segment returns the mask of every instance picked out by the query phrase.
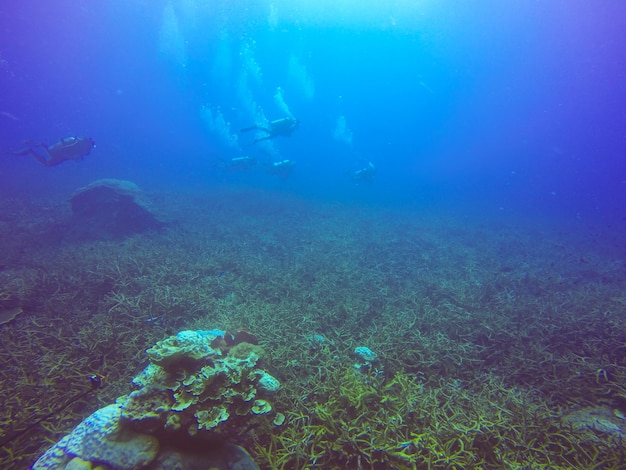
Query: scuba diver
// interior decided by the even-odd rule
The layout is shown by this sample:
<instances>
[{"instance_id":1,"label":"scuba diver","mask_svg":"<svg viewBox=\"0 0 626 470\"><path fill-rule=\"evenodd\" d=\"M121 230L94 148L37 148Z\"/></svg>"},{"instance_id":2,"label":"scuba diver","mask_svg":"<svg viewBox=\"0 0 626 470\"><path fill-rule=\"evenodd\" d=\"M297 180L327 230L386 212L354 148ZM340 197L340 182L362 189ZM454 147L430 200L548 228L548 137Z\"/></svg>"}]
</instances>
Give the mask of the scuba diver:
<instances>
[{"instance_id":1,"label":"scuba diver","mask_svg":"<svg viewBox=\"0 0 626 470\"><path fill-rule=\"evenodd\" d=\"M288 117L276 120L270 122L268 128L256 125L240 129L240 132L247 132L253 130L259 130L264 132L268 135L257 138L252 142L255 144L260 141L272 139L278 136L284 136L289 137L298 126L300 121L294 118Z\"/></svg>"},{"instance_id":2,"label":"scuba diver","mask_svg":"<svg viewBox=\"0 0 626 470\"><path fill-rule=\"evenodd\" d=\"M95 146L94 140L90 137L76 137L72 136L61 139L58 143L48 146L43 143L31 143L24 149L13 153L17 155L29 155L33 157L43 165L49 167L55 166L69 160L81 160L90 153ZM35 150L39 147L39 151Z\"/></svg>"},{"instance_id":3,"label":"scuba diver","mask_svg":"<svg viewBox=\"0 0 626 470\"><path fill-rule=\"evenodd\" d=\"M228 159L220 159L226 169L233 171L244 171L248 170L257 164L256 158L248 156L239 157Z\"/></svg>"},{"instance_id":4,"label":"scuba diver","mask_svg":"<svg viewBox=\"0 0 626 470\"><path fill-rule=\"evenodd\" d=\"M376 169L372 162L368 162L367 166L354 172L350 175L351 179L355 182L370 182L373 180L376 173Z\"/></svg>"},{"instance_id":5,"label":"scuba diver","mask_svg":"<svg viewBox=\"0 0 626 470\"><path fill-rule=\"evenodd\" d=\"M292 160L286 159L281 161L275 162L270 164L267 170L269 174L274 174L284 179L291 175L293 171L296 163Z\"/></svg>"}]
</instances>

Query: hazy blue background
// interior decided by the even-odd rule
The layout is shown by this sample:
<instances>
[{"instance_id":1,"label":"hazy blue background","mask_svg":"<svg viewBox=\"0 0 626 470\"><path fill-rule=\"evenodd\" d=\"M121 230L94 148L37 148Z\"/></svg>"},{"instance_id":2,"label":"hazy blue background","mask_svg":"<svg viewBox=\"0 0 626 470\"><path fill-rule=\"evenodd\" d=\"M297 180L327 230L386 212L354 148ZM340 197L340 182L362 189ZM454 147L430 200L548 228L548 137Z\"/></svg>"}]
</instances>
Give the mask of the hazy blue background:
<instances>
[{"instance_id":1,"label":"hazy blue background","mask_svg":"<svg viewBox=\"0 0 626 470\"><path fill-rule=\"evenodd\" d=\"M101 177L129 178L148 191L197 189L230 181L261 188L277 188L314 197L452 208L525 216L575 218L621 224L626 212L626 2L619 0L484 1L264 0L255 1L65 0L21 0L0 5L0 150L17 149L26 138L51 143L66 135L93 136L98 146L84 161L44 169L34 159L3 154L0 163L0 195L69 194L76 188ZM240 127L284 116L288 111L303 122L291 138L280 138L267 145L249 146L251 135L236 135ZM262 166L242 175L220 168L219 161L248 154L263 161L291 159L298 163L294 174L286 180L264 173ZM356 185L344 174L364 166L370 160L379 171L373 184Z\"/></svg>"}]
</instances>

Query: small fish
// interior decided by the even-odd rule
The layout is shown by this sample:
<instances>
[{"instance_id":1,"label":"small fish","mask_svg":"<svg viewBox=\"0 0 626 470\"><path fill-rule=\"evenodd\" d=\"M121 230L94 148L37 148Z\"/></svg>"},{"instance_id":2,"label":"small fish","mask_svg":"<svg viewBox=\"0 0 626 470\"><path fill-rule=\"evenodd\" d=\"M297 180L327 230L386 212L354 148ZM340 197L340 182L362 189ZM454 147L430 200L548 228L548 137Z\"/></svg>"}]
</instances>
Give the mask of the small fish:
<instances>
[{"instance_id":1,"label":"small fish","mask_svg":"<svg viewBox=\"0 0 626 470\"><path fill-rule=\"evenodd\" d=\"M158 317L152 317L145 320L146 323L154 322L158 321Z\"/></svg>"}]
</instances>

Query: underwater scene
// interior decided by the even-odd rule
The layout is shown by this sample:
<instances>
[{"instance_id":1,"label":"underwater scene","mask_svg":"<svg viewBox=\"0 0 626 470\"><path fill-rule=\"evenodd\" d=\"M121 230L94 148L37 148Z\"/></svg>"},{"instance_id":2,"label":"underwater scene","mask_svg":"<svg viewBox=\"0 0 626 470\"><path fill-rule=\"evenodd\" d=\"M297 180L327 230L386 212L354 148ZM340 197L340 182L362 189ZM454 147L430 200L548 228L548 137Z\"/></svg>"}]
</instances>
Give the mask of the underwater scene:
<instances>
[{"instance_id":1,"label":"underwater scene","mask_svg":"<svg viewBox=\"0 0 626 470\"><path fill-rule=\"evenodd\" d=\"M22 0L0 4L0 469L70 470L439 469L626 469L626 3L622 1L552 0L107 0Z\"/></svg>"}]
</instances>

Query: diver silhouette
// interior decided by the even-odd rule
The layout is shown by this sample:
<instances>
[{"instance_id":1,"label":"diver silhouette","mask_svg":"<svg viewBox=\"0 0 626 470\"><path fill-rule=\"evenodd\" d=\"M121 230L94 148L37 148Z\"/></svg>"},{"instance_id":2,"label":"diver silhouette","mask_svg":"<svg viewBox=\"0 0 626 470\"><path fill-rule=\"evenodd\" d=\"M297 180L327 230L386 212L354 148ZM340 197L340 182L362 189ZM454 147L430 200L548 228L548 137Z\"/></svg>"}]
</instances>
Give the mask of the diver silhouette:
<instances>
[{"instance_id":1,"label":"diver silhouette","mask_svg":"<svg viewBox=\"0 0 626 470\"><path fill-rule=\"evenodd\" d=\"M372 162L368 162L366 166L350 174L350 178L355 182L371 182L374 178L377 171L375 167Z\"/></svg>"},{"instance_id":2,"label":"diver silhouette","mask_svg":"<svg viewBox=\"0 0 626 470\"><path fill-rule=\"evenodd\" d=\"M70 160L81 160L90 153L95 146L94 140L90 137L76 137L73 136L64 138L49 147L43 143L29 143L27 147L19 151L13 152L16 155L29 155L33 157L43 165L49 167L55 166ZM40 149L38 152L34 149Z\"/></svg>"},{"instance_id":3,"label":"diver silhouette","mask_svg":"<svg viewBox=\"0 0 626 470\"><path fill-rule=\"evenodd\" d=\"M299 125L300 121L294 118L286 117L269 122L269 127L265 127L256 125L240 129L240 132L247 132L253 130L259 130L264 132L268 135L257 138L253 141L253 145L261 141L272 139L278 136L284 136L289 137Z\"/></svg>"}]
</instances>

